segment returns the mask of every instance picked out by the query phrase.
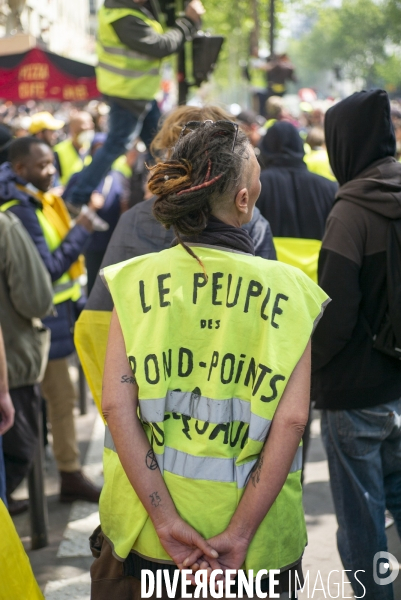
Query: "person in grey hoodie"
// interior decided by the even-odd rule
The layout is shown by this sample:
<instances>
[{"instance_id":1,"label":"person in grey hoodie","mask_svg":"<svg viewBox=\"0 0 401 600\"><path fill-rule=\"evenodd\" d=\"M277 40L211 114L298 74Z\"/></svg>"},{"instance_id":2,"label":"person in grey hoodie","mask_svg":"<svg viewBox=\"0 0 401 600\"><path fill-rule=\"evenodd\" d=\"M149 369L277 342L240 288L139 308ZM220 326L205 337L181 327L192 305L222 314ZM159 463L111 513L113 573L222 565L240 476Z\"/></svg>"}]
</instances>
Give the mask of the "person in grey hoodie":
<instances>
[{"instance_id":1,"label":"person in grey hoodie","mask_svg":"<svg viewBox=\"0 0 401 600\"><path fill-rule=\"evenodd\" d=\"M323 319L318 325L312 341L312 399L322 411L322 434L328 457L331 486L338 523L337 542L340 555L356 596L369 600L393 600L392 575L379 553L388 551L385 530L385 508L391 512L401 537L401 361L374 348L372 338L380 329L388 307L387 284L387 237L392 220L401 219L401 165L394 157L396 146L387 93L382 90L356 93L335 105L326 113L325 132L330 164L340 186L336 195L336 201L328 219L319 260L319 284L332 299Z\"/></svg>"},{"instance_id":2,"label":"person in grey hoodie","mask_svg":"<svg viewBox=\"0 0 401 600\"><path fill-rule=\"evenodd\" d=\"M19 219L10 212L0 211L0 323L3 334L6 353L8 382L11 398L15 408L15 424L3 437L3 445L8 503L10 512L14 515L27 509L27 502L13 500L10 495L27 474L31 465L38 440L41 399L37 383L43 373L50 344L49 335L39 320L49 314L52 308L53 292L50 276L36 248Z\"/></svg>"}]
</instances>

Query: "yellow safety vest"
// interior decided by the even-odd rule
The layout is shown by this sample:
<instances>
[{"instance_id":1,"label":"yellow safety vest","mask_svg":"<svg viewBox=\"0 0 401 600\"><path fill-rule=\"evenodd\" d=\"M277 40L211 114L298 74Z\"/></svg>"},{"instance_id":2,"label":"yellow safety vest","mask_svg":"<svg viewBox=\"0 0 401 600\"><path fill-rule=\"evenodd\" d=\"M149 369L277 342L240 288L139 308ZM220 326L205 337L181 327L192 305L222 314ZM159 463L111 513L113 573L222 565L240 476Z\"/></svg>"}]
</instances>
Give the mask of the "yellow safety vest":
<instances>
[{"instance_id":1,"label":"yellow safety vest","mask_svg":"<svg viewBox=\"0 0 401 600\"><path fill-rule=\"evenodd\" d=\"M120 172L125 178L130 179L132 176L132 170L130 166L129 166L127 162L127 158L125 154L123 154L115 160L111 167L112 170Z\"/></svg>"},{"instance_id":2,"label":"yellow safety vest","mask_svg":"<svg viewBox=\"0 0 401 600\"><path fill-rule=\"evenodd\" d=\"M264 123L263 128L267 130L268 129L274 125L277 121L277 119L271 118L273 119L269 119Z\"/></svg>"},{"instance_id":3,"label":"yellow safety vest","mask_svg":"<svg viewBox=\"0 0 401 600\"><path fill-rule=\"evenodd\" d=\"M324 177L332 181L337 181L331 169L327 152L325 149L314 150L311 149L309 152L305 153L304 160L306 164L309 171Z\"/></svg>"},{"instance_id":4,"label":"yellow safety vest","mask_svg":"<svg viewBox=\"0 0 401 600\"><path fill-rule=\"evenodd\" d=\"M53 283L53 292L54 290L53 303L55 305L68 300L77 301L81 296L81 288L79 282L71 279L70 275L66 271L58 280ZM46 243L50 252L54 252L58 247L62 241L58 233L45 217L40 209L36 209L35 212L42 230ZM19 200L12 200L6 203L5 203L0 206L0 211L5 212L13 206L19 204Z\"/></svg>"},{"instance_id":5,"label":"yellow safety vest","mask_svg":"<svg viewBox=\"0 0 401 600\"><path fill-rule=\"evenodd\" d=\"M205 538L210 538L226 528L240 500L253 467L262 449L278 404L293 370L302 355L327 301L327 295L298 269L250 255L208 247L193 247L206 269L207 281L200 266L180 245L159 253L144 255L107 268L103 271L122 327L128 359L139 388L139 415L178 513ZM106 426L104 457L105 484L99 501L102 530L113 546L115 555L123 559L132 551L156 561L168 561L169 557L161 545L151 521L121 466L110 432ZM256 570L287 567L296 563L303 553L307 539L302 504L301 480L302 450L300 445L285 484L250 544L244 568Z\"/></svg>"},{"instance_id":6,"label":"yellow safety vest","mask_svg":"<svg viewBox=\"0 0 401 600\"><path fill-rule=\"evenodd\" d=\"M317 284L318 278L318 260L322 242L319 240L298 238L274 237L274 244L277 255L277 259L281 262L294 266L300 269Z\"/></svg>"},{"instance_id":7,"label":"yellow safety vest","mask_svg":"<svg viewBox=\"0 0 401 600\"><path fill-rule=\"evenodd\" d=\"M87 154L83 159L78 153L72 143L71 139L67 139L55 145L54 150L57 153L61 170L60 182L61 180L62 185L66 186L72 175L81 171L84 167L89 165L93 158ZM89 151L89 145L87 149Z\"/></svg>"},{"instance_id":8,"label":"yellow safety vest","mask_svg":"<svg viewBox=\"0 0 401 600\"><path fill-rule=\"evenodd\" d=\"M20 540L12 520L2 500L0 498L0 528L1 532L0 541L0 600L45 600L43 596L33 574L29 559Z\"/></svg>"},{"instance_id":9,"label":"yellow safety vest","mask_svg":"<svg viewBox=\"0 0 401 600\"><path fill-rule=\"evenodd\" d=\"M134 16L142 20L158 34L163 34L163 26L156 20L148 17L138 10L132 9L110 9L103 6L98 13L98 28L97 45L98 65L96 69L98 91L107 95L132 99L153 99L159 90L161 78L160 73L161 60L132 50L122 43L115 31L112 24L116 21L127 16Z\"/></svg>"}]
</instances>

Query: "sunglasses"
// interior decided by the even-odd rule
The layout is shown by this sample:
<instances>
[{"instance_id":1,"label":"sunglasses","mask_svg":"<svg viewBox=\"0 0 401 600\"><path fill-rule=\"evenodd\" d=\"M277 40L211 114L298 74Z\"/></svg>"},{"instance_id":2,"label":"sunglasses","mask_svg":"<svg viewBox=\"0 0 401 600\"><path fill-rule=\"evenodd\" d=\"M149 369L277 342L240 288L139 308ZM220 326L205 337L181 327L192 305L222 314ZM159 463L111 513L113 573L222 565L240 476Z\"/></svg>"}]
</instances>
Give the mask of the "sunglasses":
<instances>
[{"instance_id":1,"label":"sunglasses","mask_svg":"<svg viewBox=\"0 0 401 600\"><path fill-rule=\"evenodd\" d=\"M230 121L224 120L219 120L215 122L211 120L205 120L204 122L200 121L191 121L187 123L182 127L178 143L187 133L195 131L201 127L213 127L216 131L216 135L221 135L228 134L233 135L233 142L231 150L233 153L235 145L239 128L238 124Z\"/></svg>"}]
</instances>

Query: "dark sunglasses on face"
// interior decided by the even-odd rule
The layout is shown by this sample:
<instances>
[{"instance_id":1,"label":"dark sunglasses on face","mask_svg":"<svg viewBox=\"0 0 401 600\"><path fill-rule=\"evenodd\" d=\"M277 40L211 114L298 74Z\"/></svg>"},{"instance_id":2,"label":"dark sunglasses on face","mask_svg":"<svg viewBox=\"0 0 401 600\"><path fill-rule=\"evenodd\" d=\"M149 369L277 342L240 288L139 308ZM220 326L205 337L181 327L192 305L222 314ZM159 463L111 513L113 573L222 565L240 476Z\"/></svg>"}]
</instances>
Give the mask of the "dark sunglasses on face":
<instances>
[{"instance_id":1,"label":"dark sunglasses on face","mask_svg":"<svg viewBox=\"0 0 401 600\"><path fill-rule=\"evenodd\" d=\"M188 133L196 130L203 126L212 127L216 130L216 133L221 134L227 133L233 135L233 142L231 150L233 153L238 133L238 124L230 121L224 120L219 120L215 122L209 120L203 121L191 121L185 124L182 128L178 142Z\"/></svg>"}]
</instances>

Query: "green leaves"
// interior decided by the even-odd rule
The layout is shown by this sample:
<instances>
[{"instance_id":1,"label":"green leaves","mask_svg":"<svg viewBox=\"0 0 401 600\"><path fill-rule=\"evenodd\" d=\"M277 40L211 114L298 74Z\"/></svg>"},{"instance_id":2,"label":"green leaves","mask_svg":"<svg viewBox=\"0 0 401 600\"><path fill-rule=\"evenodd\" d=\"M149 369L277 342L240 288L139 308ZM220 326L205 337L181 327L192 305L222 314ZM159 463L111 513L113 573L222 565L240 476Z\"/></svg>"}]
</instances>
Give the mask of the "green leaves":
<instances>
[{"instance_id":1,"label":"green leaves","mask_svg":"<svg viewBox=\"0 0 401 600\"><path fill-rule=\"evenodd\" d=\"M367 86L378 85L393 88L401 85L401 70L396 66L400 64L400 48L398 44L401 33L401 2L397 0L343 0L341 6L335 7L320 4L316 14L316 20L312 30L303 37L294 47L300 67L309 73L327 70L340 66L346 78L363 78Z\"/></svg>"}]
</instances>

